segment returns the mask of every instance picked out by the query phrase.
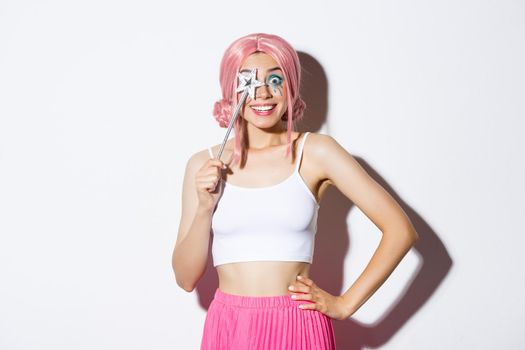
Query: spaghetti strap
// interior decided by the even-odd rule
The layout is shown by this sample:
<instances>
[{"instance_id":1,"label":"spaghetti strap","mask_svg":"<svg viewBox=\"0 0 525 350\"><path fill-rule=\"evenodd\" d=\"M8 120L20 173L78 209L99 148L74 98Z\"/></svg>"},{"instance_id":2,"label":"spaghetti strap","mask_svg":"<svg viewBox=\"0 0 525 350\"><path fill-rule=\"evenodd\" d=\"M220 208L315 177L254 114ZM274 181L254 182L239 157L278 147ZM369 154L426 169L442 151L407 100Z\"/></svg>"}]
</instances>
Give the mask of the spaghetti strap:
<instances>
[{"instance_id":1,"label":"spaghetti strap","mask_svg":"<svg viewBox=\"0 0 525 350\"><path fill-rule=\"evenodd\" d=\"M211 159L212 158L214 158L213 152L210 146L208 149Z\"/></svg>"},{"instance_id":2,"label":"spaghetti strap","mask_svg":"<svg viewBox=\"0 0 525 350\"><path fill-rule=\"evenodd\" d=\"M306 132L303 137L300 143L297 154L297 158L295 168L296 173L299 169L302 158L303 150L306 138L310 132Z\"/></svg>"}]
</instances>

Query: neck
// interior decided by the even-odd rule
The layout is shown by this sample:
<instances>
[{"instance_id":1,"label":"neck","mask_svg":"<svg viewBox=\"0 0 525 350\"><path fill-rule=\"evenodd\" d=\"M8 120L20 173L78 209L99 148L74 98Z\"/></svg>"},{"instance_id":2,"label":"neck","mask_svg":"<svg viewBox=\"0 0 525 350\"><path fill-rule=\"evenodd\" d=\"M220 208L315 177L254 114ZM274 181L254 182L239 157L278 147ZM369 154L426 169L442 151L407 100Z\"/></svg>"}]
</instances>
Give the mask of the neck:
<instances>
[{"instance_id":1,"label":"neck","mask_svg":"<svg viewBox=\"0 0 525 350\"><path fill-rule=\"evenodd\" d=\"M256 127L249 123L247 123L246 128L245 137L247 137L248 144L250 145L249 149L263 149L282 145L287 143L287 131L281 123L278 123L271 128L265 129L261 129Z\"/></svg>"}]
</instances>

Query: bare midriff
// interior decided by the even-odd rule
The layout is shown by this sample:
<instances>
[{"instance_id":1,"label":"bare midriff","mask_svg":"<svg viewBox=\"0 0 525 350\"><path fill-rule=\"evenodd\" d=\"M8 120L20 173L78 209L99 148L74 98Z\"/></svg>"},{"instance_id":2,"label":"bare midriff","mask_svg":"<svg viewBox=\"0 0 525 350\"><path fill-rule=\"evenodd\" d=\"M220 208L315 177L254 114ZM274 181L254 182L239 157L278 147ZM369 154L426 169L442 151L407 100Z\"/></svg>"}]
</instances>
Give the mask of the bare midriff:
<instances>
[{"instance_id":1,"label":"bare midriff","mask_svg":"<svg viewBox=\"0 0 525 350\"><path fill-rule=\"evenodd\" d=\"M247 261L249 262L231 263L220 265L216 267L219 279L219 288L222 292L231 294L247 296L267 296L290 295L291 293L288 289L289 286L297 281L297 275L309 277L310 263L305 262L283 261Z\"/></svg>"}]
</instances>

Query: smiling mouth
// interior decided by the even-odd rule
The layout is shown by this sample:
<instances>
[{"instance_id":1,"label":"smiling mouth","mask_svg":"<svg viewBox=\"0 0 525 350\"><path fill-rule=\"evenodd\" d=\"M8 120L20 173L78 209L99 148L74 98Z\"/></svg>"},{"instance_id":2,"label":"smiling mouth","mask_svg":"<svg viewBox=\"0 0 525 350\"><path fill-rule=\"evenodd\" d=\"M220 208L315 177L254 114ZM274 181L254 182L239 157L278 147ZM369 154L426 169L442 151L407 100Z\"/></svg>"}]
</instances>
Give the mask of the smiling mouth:
<instances>
[{"instance_id":1,"label":"smiling mouth","mask_svg":"<svg viewBox=\"0 0 525 350\"><path fill-rule=\"evenodd\" d=\"M271 111L275 108L276 104L272 104L270 105L261 105L253 106L255 105L250 106L254 111L259 112L267 112Z\"/></svg>"}]
</instances>

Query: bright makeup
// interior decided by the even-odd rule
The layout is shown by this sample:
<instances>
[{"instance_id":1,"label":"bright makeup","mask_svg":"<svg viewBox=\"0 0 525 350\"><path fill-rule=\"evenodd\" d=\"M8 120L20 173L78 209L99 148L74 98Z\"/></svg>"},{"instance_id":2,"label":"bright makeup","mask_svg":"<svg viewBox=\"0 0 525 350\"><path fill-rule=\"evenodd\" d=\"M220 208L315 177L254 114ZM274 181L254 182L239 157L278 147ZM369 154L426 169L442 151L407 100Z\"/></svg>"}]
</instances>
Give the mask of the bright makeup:
<instances>
[{"instance_id":1,"label":"bright makeup","mask_svg":"<svg viewBox=\"0 0 525 350\"><path fill-rule=\"evenodd\" d=\"M282 97L282 87L284 80L284 78L277 74L272 74L268 77L267 81L266 85L267 85L273 89L271 90L275 93L279 92L279 93Z\"/></svg>"}]
</instances>

